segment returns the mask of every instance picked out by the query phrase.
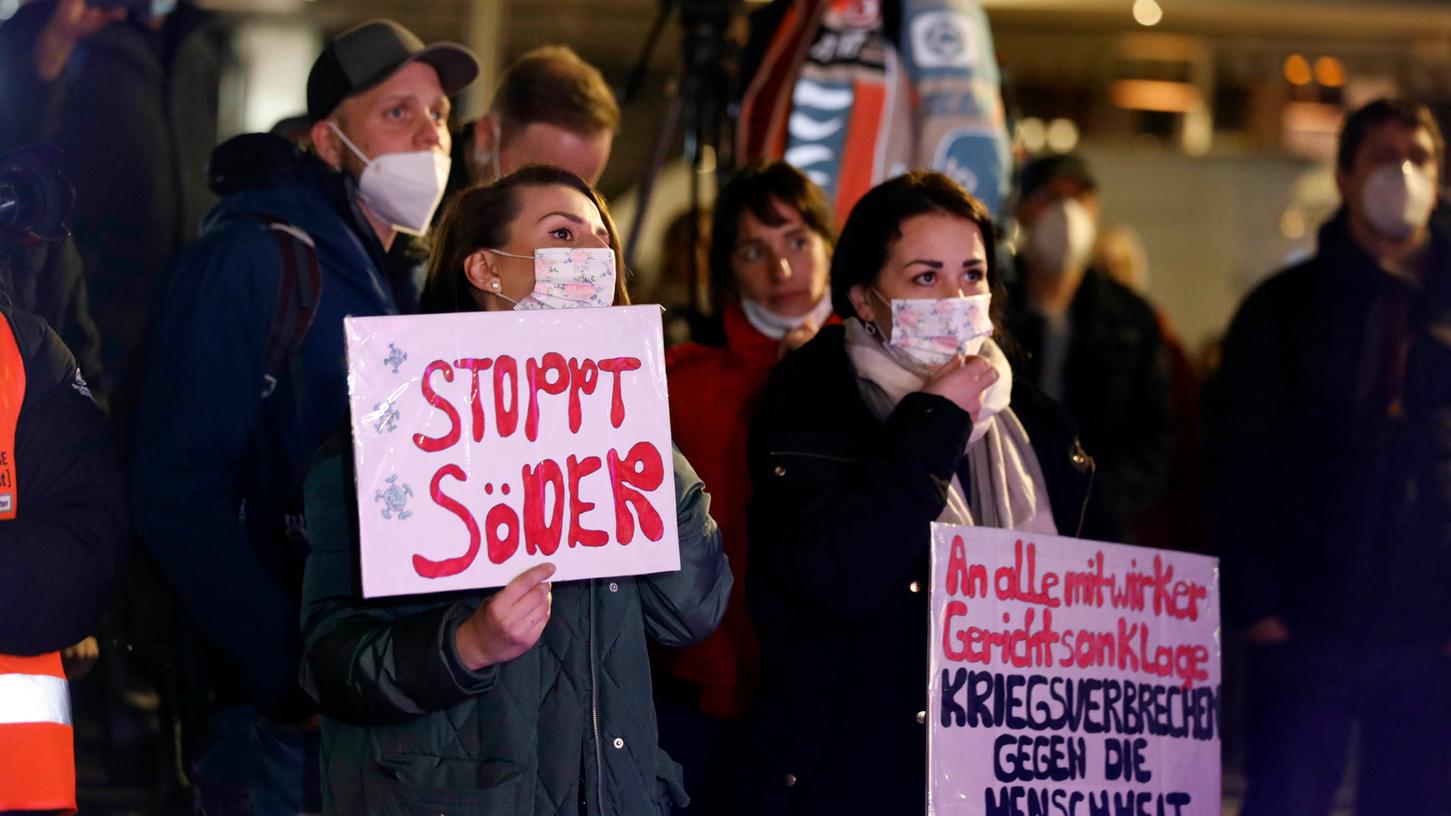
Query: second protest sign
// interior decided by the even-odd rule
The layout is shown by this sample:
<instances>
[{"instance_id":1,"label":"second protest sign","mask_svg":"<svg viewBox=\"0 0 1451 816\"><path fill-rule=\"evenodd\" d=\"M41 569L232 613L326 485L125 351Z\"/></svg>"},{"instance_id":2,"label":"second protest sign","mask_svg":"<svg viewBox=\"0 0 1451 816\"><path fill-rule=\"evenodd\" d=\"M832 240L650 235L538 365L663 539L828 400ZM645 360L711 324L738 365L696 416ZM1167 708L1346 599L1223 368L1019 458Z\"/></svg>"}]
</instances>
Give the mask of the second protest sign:
<instances>
[{"instance_id":1,"label":"second protest sign","mask_svg":"<svg viewBox=\"0 0 1451 816\"><path fill-rule=\"evenodd\" d=\"M930 651L928 812L933 816L1119 816L1217 816L1220 812L1220 665L1217 561L1204 556L1003 530L933 524L932 640Z\"/></svg>"}]
</instances>

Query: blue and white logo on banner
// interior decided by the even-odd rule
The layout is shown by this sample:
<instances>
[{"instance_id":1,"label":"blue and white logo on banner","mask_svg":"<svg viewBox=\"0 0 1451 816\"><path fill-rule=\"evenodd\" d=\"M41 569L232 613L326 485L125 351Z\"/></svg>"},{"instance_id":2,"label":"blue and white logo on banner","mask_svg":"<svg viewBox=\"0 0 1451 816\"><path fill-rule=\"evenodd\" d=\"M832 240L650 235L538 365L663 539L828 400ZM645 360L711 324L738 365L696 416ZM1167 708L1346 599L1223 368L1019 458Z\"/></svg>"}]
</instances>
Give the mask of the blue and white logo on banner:
<instances>
[{"instance_id":1,"label":"blue and white logo on banner","mask_svg":"<svg viewBox=\"0 0 1451 816\"><path fill-rule=\"evenodd\" d=\"M788 143L783 159L801 171L825 191L828 200L834 200L838 172L845 145L854 97L853 88L847 83L829 83L803 79L797 85L793 94L792 112L788 121Z\"/></svg>"}]
</instances>

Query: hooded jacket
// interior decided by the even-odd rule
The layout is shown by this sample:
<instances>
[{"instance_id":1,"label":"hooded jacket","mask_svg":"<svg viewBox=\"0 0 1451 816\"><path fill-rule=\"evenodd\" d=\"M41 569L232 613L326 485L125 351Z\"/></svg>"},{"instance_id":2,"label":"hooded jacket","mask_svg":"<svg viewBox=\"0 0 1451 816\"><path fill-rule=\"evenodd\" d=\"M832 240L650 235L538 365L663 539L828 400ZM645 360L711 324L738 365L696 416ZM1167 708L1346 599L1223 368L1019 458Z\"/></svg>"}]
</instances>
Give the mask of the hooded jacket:
<instances>
[{"instance_id":1,"label":"hooded jacket","mask_svg":"<svg viewBox=\"0 0 1451 816\"><path fill-rule=\"evenodd\" d=\"M6 623L0 624L0 811L74 811L76 800L74 736L65 674L59 648L76 642L94 622L124 529L124 515L109 512L124 504L118 468L107 446L99 415L73 361L42 321L0 306L0 566L5 572L0 581L0 611Z\"/></svg>"},{"instance_id":2,"label":"hooded jacket","mask_svg":"<svg viewBox=\"0 0 1451 816\"><path fill-rule=\"evenodd\" d=\"M92 634L106 601L108 586L123 556L128 525L123 473L101 413L92 400L70 353L43 320L0 305L0 331L12 331L25 371L25 392L15 430L16 518L0 522L0 654L27 656L62 650Z\"/></svg>"},{"instance_id":3,"label":"hooded jacket","mask_svg":"<svg viewBox=\"0 0 1451 816\"><path fill-rule=\"evenodd\" d=\"M240 137L253 141L221 145L212 163L215 183L230 194L208 215L201 238L179 256L159 304L138 428L133 495L137 529L210 641L225 653L245 687L236 691L242 700L275 710L296 687L298 594L305 547L268 533L295 494L313 453L348 417L343 317L397 314L399 310L382 271L382 247L357 210L351 179L290 148L278 137ZM278 308L283 264L278 242L258 214L279 218L306 232L315 243L322 290L313 321L290 366L264 399L268 332Z\"/></svg>"},{"instance_id":4,"label":"hooded jacket","mask_svg":"<svg viewBox=\"0 0 1451 816\"><path fill-rule=\"evenodd\" d=\"M100 358L100 337L90 311L84 270L72 237L58 242L24 240L5 246L5 236L0 233L0 292L9 291L17 308L42 318L53 329L73 355L99 406L105 407L104 392L98 392L102 381Z\"/></svg>"},{"instance_id":5,"label":"hooded jacket","mask_svg":"<svg viewBox=\"0 0 1451 816\"><path fill-rule=\"evenodd\" d=\"M324 812L332 814L488 814L494 816L662 816L687 803L678 766L658 746L646 637L671 647L699 642L719 624L733 583L703 485L678 450L673 454L681 567L677 572L553 584L551 616L538 642L519 658L473 672L464 667L455 650L456 629L492 592L473 592L365 600L358 594L357 515L351 444L326 449L309 474L306 493L312 548L307 569L303 623L306 641L305 684L323 710Z\"/></svg>"}]
</instances>

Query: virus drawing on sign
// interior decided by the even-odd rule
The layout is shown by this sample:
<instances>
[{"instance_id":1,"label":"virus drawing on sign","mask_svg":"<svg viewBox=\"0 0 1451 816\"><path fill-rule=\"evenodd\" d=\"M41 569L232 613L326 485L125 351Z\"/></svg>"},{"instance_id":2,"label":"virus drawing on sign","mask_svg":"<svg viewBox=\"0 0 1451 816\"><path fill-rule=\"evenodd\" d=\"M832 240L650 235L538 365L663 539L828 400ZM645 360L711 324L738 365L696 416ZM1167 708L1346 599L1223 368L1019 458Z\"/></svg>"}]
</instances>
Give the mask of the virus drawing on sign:
<instances>
[{"instance_id":1,"label":"virus drawing on sign","mask_svg":"<svg viewBox=\"0 0 1451 816\"><path fill-rule=\"evenodd\" d=\"M384 506L381 511L383 518L391 520L395 512L399 520L406 520L412 516L412 512L405 509L408 501L413 495L411 488L406 484L399 485L397 475L393 475L385 479L389 486L375 492L375 502L382 502Z\"/></svg>"}]
</instances>

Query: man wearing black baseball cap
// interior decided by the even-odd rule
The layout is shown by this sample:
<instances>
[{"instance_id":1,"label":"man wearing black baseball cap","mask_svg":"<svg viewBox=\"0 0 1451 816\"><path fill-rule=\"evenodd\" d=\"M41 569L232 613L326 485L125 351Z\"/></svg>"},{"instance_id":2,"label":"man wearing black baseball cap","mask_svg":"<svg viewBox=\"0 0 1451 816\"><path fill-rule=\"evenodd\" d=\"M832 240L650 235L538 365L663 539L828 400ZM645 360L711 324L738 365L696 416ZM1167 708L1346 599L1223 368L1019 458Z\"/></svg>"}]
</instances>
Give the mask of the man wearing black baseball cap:
<instances>
[{"instance_id":1,"label":"man wearing black baseball cap","mask_svg":"<svg viewBox=\"0 0 1451 816\"><path fill-rule=\"evenodd\" d=\"M358 195L364 214L386 249L391 246L394 230L421 234L427 227L443 193L450 169L451 138L447 126L449 98L467 86L478 75L478 64L472 53L457 44L441 43L425 46L415 35L393 21L379 20L357 26L334 39L314 63L307 82L308 116L312 123L311 138L319 157L331 167L346 170L358 180Z\"/></svg>"},{"instance_id":2,"label":"man wearing black baseball cap","mask_svg":"<svg viewBox=\"0 0 1451 816\"><path fill-rule=\"evenodd\" d=\"M200 682L210 707L200 755L191 772L201 810L209 814L317 812L318 722L314 706L299 685L298 604L306 545L299 511L301 477L314 452L348 417L342 318L411 312L418 296L413 276L389 274L387 252L399 231L423 232L437 207L449 170L448 100L475 78L479 66L470 51L447 42L428 46L395 22L374 20L331 40L314 65L306 87L315 153L302 153L281 137L251 133L223 144L212 153L208 178L223 200L205 219L201 238L181 253L160 302L137 432L133 504L137 529L200 629L208 651L197 661L208 668Z\"/></svg>"}]
</instances>

